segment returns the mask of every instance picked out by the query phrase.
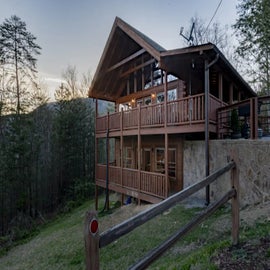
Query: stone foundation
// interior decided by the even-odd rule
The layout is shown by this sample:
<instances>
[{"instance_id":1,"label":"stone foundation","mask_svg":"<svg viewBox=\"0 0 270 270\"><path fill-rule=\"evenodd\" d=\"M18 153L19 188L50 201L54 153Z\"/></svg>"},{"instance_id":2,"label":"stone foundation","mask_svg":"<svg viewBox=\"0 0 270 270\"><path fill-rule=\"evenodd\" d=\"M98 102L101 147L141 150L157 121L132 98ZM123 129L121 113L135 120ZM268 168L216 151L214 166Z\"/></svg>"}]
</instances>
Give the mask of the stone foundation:
<instances>
[{"instance_id":1,"label":"stone foundation","mask_svg":"<svg viewBox=\"0 0 270 270\"><path fill-rule=\"evenodd\" d=\"M241 206L242 206L264 202L270 199L270 141L256 140L210 140L210 173L225 166L230 158L230 153L234 151L238 153L239 159L240 201ZM205 150L204 141L185 141L183 150L184 152L183 166L184 170L184 188L204 178L205 176ZM215 183L211 184L210 189L211 200L214 200L224 195L230 188L230 173L228 172L217 180ZM203 190L193 195L200 198L205 198L205 191Z\"/></svg>"}]
</instances>

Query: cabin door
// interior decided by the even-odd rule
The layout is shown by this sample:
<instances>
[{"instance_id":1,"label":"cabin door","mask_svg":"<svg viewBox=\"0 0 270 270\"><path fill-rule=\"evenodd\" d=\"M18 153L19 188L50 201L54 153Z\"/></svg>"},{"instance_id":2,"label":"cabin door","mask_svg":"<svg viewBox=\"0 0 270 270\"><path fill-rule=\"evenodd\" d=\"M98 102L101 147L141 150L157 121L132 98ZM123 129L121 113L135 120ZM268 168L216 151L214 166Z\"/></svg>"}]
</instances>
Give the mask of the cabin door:
<instances>
[{"instance_id":1,"label":"cabin door","mask_svg":"<svg viewBox=\"0 0 270 270\"><path fill-rule=\"evenodd\" d=\"M141 168L142 170L150 172L151 170L151 149L149 148L143 148L142 151L142 164Z\"/></svg>"}]
</instances>

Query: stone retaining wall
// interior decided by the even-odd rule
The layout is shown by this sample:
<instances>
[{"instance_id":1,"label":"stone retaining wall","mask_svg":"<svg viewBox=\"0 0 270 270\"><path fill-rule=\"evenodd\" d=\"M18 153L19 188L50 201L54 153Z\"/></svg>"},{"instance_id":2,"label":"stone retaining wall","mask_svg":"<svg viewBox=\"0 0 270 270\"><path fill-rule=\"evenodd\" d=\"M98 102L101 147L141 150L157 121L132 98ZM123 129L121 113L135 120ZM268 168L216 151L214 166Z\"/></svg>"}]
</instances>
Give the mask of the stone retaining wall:
<instances>
[{"instance_id":1,"label":"stone retaining wall","mask_svg":"<svg viewBox=\"0 0 270 270\"><path fill-rule=\"evenodd\" d=\"M240 184L240 202L241 206L259 203L270 199L270 141L256 140L214 140L210 142L210 173L223 167L227 164L231 152L234 151L238 154L239 158ZM184 173L184 188L204 178L205 176L205 153L204 141L184 141L184 157L183 161ZM211 200L219 198L230 188L230 173L227 173L217 181L211 185L210 190ZM193 195L200 198L205 198L205 192L201 191Z\"/></svg>"}]
</instances>

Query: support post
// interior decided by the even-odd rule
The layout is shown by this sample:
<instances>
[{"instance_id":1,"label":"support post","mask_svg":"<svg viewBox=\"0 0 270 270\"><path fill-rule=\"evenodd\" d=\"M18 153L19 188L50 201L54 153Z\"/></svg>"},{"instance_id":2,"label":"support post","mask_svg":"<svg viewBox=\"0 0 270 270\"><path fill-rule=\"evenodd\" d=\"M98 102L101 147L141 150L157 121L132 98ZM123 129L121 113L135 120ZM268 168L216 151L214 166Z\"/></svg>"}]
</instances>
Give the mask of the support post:
<instances>
[{"instance_id":1,"label":"support post","mask_svg":"<svg viewBox=\"0 0 270 270\"><path fill-rule=\"evenodd\" d=\"M205 175L206 177L209 176L210 171L209 166L209 68L208 61L206 58L205 63ZM210 185L206 186L206 205L209 205L210 201Z\"/></svg>"},{"instance_id":2,"label":"support post","mask_svg":"<svg viewBox=\"0 0 270 270\"><path fill-rule=\"evenodd\" d=\"M169 145L168 140L168 134L166 130L165 133L165 161L164 159L165 163L165 194L166 198L169 197L170 184L169 181L168 164L168 152L169 150L168 143Z\"/></svg>"},{"instance_id":3,"label":"support post","mask_svg":"<svg viewBox=\"0 0 270 270\"><path fill-rule=\"evenodd\" d=\"M167 71L165 71L165 75L164 88L164 127L166 131L167 125L167 118L168 120L167 113L167 103L168 99L167 101L168 97L167 99L168 91L168 84L167 86L168 76Z\"/></svg>"},{"instance_id":4,"label":"support post","mask_svg":"<svg viewBox=\"0 0 270 270\"><path fill-rule=\"evenodd\" d=\"M97 167L98 161L98 139L96 135L96 131L95 134L95 181L97 177L97 171L98 165ZM97 126L98 110L98 99L96 99L95 102L95 112L96 110L95 119L95 130L97 130ZM98 210L98 188L96 184L95 187L95 209Z\"/></svg>"},{"instance_id":5,"label":"support post","mask_svg":"<svg viewBox=\"0 0 270 270\"><path fill-rule=\"evenodd\" d=\"M86 270L99 270L99 237L100 239L98 228L97 212L95 211L88 211L85 216L84 235L85 244L86 260Z\"/></svg>"},{"instance_id":6,"label":"support post","mask_svg":"<svg viewBox=\"0 0 270 270\"><path fill-rule=\"evenodd\" d=\"M233 245L237 245L239 242L239 228L240 224L239 211L239 158L235 151L233 151L231 156L232 156L234 163L235 161L236 166L232 169L231 174L231 182L232 188L236 191L235 195L232 199L231 201L232 205L232 241Z\"/></svg>"},{"instance_id":7,"label":"support post","mask_svg":"<svg viewBox=\"0 0 270 270\"><path fill-rule=\"evenodd\" d=\"M210 67L214 65L218 60L219 58L219 54L216 54L216 55L215 59L210 62L210 64L206 58L204 63L205 81L205 177L209 176L210 172L210 167L209 148L209 108L210 110L209 101L209 95L210 91L209 82L209 71ZM210 204L210 185L206 186L206 205Z\"/></svg>"},{"instance_id":8,"label":"support post","mask_svg":"<svg viewBox=\"0 0 270 270\"><path fill-rule=\"evenodd\" d=\"M110 126L109 119L110 121L109 112L107 112L107 126L106 143L106 195L105 208L108 212L109 208L109 167L110 155L109 150L110 152L109 130Z\"/></svg>"},{"instance_id":9,"label":"support post","mask_svg":"<svg viewBox=\"0 0 270 270\"><path fill-rule=\"evenodd\" d=\"M138 171L139 189L139 194L141 194L141 107L139 103L138 110L138 127L137 144L137 159L138 163L137 165ZM139 206L141 204L141 200L139 195L138 202Z\"/></svg>"},{"instance_id":10,"label":"support post","mask_svg":"<svg viewBox=\"0 0 270 270\"><path fill-rule=\"evenodd\" d=\"M121 185L121 189L123 186L123 144L124 146L123 139L123 108L121 108L120 121L120 132L121 130L120 137L120 167L121 171L120 175ZM124 203L124 195L122 192L121 199L121 205L125 204Z\"/></svg>"}]
</instances>

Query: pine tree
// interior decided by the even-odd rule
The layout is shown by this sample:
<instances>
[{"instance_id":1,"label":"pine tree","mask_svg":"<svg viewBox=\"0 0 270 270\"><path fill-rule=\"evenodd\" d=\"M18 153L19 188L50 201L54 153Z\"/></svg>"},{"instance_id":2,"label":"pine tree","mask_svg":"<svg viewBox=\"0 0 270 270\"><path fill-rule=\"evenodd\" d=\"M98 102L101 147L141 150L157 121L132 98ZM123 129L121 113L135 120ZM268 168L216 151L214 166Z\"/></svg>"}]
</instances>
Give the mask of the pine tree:
<instances>
[{"instance_id":1,"label":"pine tree","mask_svg":"<svg viewBox=\"0 0 270 270\"><path fill-rule=\"evenodd\" d=\"M36 38L26 29L26 25L18 16L13 16L9 19L6 19L0 26L0 65L1 69L0 82L0 96L1 100L0 123L0 144L1 149L0 154L1 163L0 186L1 215L4 219L1 225L2 233L7 229L7 224L15 220L20 215L24 215L28 217L33 215L34 196L33 189L35 181L32 166L38 150L38 142L34 128L34 120L31 114L26 114L35 106L39 105L40 101L37 97L42 95L37 95L38 91L33 94L33 90L38 89L36 81L36 55L40 54L40 48L35 42ZM14 221L13 226L18 225Z\"/></svg>"},{"instance_id":2,"label":"pine tree","mask_svg":"<svg viewBox=\"0 0 270 270\"><path fill-rule=\"evenodd\" d=\"M78 83L76 68L74 67L68 67L63 75L65 82L56 90L55 97L57 102L56 109L56 115L54 125L54 149L56 150L54 166L57 173L57 178L59 182L59 188L62 192L59 198L61 202L64 198L71 200L77 200L78 196L81 197L89 196L89 184L93 181L94 165L94 115L90 99L82 98L82 95L85 91L86 85ZM90 82L84 79L83 82Z\"/></svg>"},{"instance_id":3,"label":"pine tree","mask_svg":"<svg viewBox=\"0 0 270 270\"><path fill-rule=\"evenodd\" d=\"M31 83L35 81L35 76L37 72L36 65L37 60L35 56L40 54L41 47L35 43L36 37L27 31L25 22L15 15L12 15L10 19L6 19L0 26L0 62L2 67L3 65L8 72L8 80L10 85L12 85L13 95L13 99L15 96L15 106L14 110L18 115L25 110L27 106L28 88Z\"/></svg>"}]
</instances>

